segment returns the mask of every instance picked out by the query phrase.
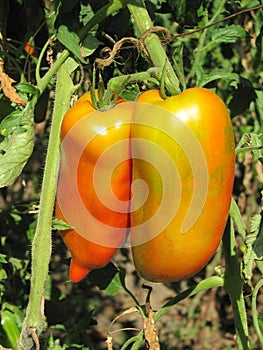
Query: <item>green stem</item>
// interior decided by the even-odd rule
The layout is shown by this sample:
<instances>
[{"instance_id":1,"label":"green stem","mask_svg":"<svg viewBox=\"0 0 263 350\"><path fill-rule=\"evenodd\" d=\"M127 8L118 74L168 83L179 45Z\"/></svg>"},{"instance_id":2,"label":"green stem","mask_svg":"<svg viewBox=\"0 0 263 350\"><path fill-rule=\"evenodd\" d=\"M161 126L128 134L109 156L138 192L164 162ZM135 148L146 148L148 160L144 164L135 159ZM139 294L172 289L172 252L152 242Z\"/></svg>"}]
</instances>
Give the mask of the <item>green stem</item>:
<instances>
[{"instance_id":1,"label":"green stem","mask_svg":"<svg viewBox=\"0 0 263 350\"><path fill-rule=\"evenodd\" d=\"M259 280L255 287L253 291L252 298L252 315L254 327L259 339L261 345L263 348L263 336L259 325L257 311L257 297L259 290L263 285L263 279Z\"/></svg>"},{"instance_id":2,"label":"green stem","mask_svg":"<svg viewBox=\"0 0 263 350\"><path fill-rule=\"evenodd\" d=\"M126 350L129 345L133 343L133 346L129 349L134 350L138 350L140 347L143 341L143 331L139 331L141 332L137 335L128 339L122 346L120 350Z\"/></svg>"},{"instance_id":3,"label":"green stem","mask_svg":"<svg viewBox=\"0 0 263 350\"><path fill-rule=\"evenodd\" d=\"M62 64L57 73L56 98L54 108L52 125L51 127L44 174L40 199L40 204L36 230L32 245L32 266L31 287L28 305L20 339L19 349L27 350L31 348L33 344L31 334L37 336L42 332L45 327L44 304L45 286L48 274L48 270L51 254L51 238L52 216L55 198L57 178L58 175L59 161L60 130L62 118L70 106L70 98L73 91L73 85L68 72L66 64Z\"/></svg>"},{"instance_id":4,"label":"green stem","mask_svg":"<svg viewBox=\"0 0 263 350\"><path fill-rule=\"evenodd\" d=\"M196 74L198 66L199 66L202 59L202 54L206 54L206 53L203 49L208 29L209 28L202 30L202 32L197 35L199 35L198 44L196 52L194 56L194 60L191 71L190 71L189 75L189 79L194 77ZM221 0L221 1L213 17L208 21L208 15L206 11L205 15L205 22L204 26L208 26L213 23L221 12L226 0Z\"/></svg>"},{"instance_id":5,"label":"green stem","mask_svg":"<svg viewBox=\"0 0 263 350\"><path fill-rule=\"evenodd\" d=\"M166 79L165 81L167 90L171 95L175 95L180 93L179 81L177 77L162 45L160 41L158 36L154 33L149 33L144 40L144 44L147 50L152 62L155 67L161 68L166 67ZM132 15L141 35L153 27L153 24L144 3L144 0L131 0L127 2L127 6L131 14Z\"/></svg>"},{"instance_id":6,"label":"green stem","mask_svg":"<svg viewBox=\"0 0 263 350\"><path fill-rule=\"evenodd\" d=\"M221 287L224 285L224 281L222 277L218 276L212 276L200 282L196 285L187 289L171 299L158 310L155 314L153 318L155 323L166 313L179 302L188 297L193 296L202 291L216 287ZM127 340L123 345L121 349L122 350L126 349L131 343L135 343L134 344L131 349L139 349L140 346L143 340L143 331L133 337Z\"/></svg>"},{"instance_id":7,"label":"green stem","mask_svg":"<svg viewBox=\"0 0 263 350\"><path fill-rule=\"evenodd\" d=\"M103 21L107 17L117 12L127 5L125 0L114 0L106 5L96 12L87 24L80 30L79 35L80 40L83 40L93 27ZM50 68L46 74L40 79L39 72L37 77L38 81L38 87L41 95L43 93L51 79L63 63L68 57L70 53L69 51L65 49L62 52L55 62ZM48 46L48 42L46 45ZM43 51L41 54L43 55ZM38 69L39 71L39 66Z\"/></svg>"},{"instance_id":8,"label":"green stem","mask_svg":"<svg viewBox=\"0 0 263 350\"><path fill-rule=\"evenodd\" d=\"M196 285L192 287L191 287L177 295L173 298L171 299L158 310L154 316L154 321L155 323L166 313L179 302L186 298L193 296L198 293L202 291L216 287L222 287L224 283L223 278L219 276L213 276L203 280Z\"/></svg>"},{"instance_id":9,"label":"green stem","mask_svg":"<svg viewBox=\"0 0 263 350\"><path fill-rule=\"evenodd\" d=\"M249 350L248 330L246 312L243 294L243 289L244 281L241 270L241 266L238 260L236 253L235 241L235 237L232 219L230 219L227 224L227 226L223 238L223 245L225 260L225 265L224 286L228 292L233 310L235 325L237 334L238 350Z\"/></svg>"},{"instance_id":10,"label":"green stem","mask_svg":"<svg viewBox=\"0 0 263 350\"><path fill-rule=\"evenodd\" d=\"M80 30L79 35L80 40L82 40L88 35L90 31L93 27L101 22L106 18L122 9L122 8L126 7L127 3L127 0L113 0L96 12L94 15L84 27Z\"/></svg>"},{"instance_id":11,"label":"green stem","mask_svg":"<svg viewBox=\"0 0 263 350\"><path fill-rule=\"evenodd\" d=\"M159 81L158 79L162 70L158 68L153 67L155 68L149 68L147 71L135 73L127 75L119 76L110 79L107 85L107 89L111 90L112 91L116 91L123 82L128 78L129 83L130 82L145 81L150 81L156 84L157 85L159 85Z\"/></svg>"}]
</instances>

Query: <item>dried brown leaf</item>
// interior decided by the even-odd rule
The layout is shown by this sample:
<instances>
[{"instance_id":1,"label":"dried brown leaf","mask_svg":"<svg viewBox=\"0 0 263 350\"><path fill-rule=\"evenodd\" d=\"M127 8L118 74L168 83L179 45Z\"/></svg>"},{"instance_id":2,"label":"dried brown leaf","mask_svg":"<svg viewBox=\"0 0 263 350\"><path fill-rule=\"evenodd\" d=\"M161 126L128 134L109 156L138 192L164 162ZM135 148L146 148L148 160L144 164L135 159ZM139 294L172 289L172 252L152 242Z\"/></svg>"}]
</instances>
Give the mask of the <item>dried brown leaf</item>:
<instances>
[{"instance_id":1,"label":"dried brown leaf","mask_svg":"<svg viewBox=\"0 0 263 350\"><path fill-rule=\"evenodd\" d=\"M21 98L20 97L13 86L12 85L15 81L7 75L4 71L3 66L3 62L0 62L0 85L2 89L5 96L10 99L10 101L20 105L26 105L26 102Z\"/></svg>"}]
</instances>

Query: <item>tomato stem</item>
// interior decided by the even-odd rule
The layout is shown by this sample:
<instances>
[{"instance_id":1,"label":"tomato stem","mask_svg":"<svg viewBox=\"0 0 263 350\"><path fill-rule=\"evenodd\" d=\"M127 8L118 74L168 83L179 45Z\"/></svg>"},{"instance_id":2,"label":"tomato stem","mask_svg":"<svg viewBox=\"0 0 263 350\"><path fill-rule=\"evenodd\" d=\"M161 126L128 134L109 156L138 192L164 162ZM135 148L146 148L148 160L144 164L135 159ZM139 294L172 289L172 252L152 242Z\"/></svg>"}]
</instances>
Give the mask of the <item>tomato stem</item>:
<instances>
[{"instance_id":1,"label":"tomato stem","mask_svg":"<svg viewBox=\"0 0 263 350\"><path fill-rule=\"evenodd\" d=\"M233 221L231 217L228 221L223 238L223 245L225 260L225 264L226 268L224 276L224 286L227 291L229 295L233 311L237 336L238 348L241 350L249 350L248 331L246 312L243 294L244 279L242 275L240 264L236 255L235 236L234 232Z\"/></svg>"},{"instance_id":2,"label":"tomato stem","mask_svg":"<svg viewBox=\"0 0 263 350\"><path fill-rule=\"evenodd\" d=\"M196 51L194 56L193 54L194 60L192 66L192 68L189 74L189 79L195 77L199 66L200 66L200 62L202 62L202 55L206 55L207 53L205 49L204 51L204 47L205 39L207 34L208 28L216 19L218 15L222 12L222 8L223 8L226 1L227 0L221 0L214 15L213 16L209 21L208 19L208 15L207 11L204 12L205 16L204 17L205 22L203 26L208 27L202 31L198 36L198 45Z\"/></svg>"},{"instance_id":3,"label":"tomato stem","mask_svg":"<svg viewBox=\"0 0 263 350\"><path fill-rule=\"evenodd\" d=\"M154 67L150 68L146 71L142 72L134 73L127 75L117 76L110 79L107 85L107 89L112 91L116 91L127 79L129 83L133 82L137 82L148 81L153 83L158 86L159 84L159 78L161 74L162 69Z\"/></svg>"},{"instance_id":4,"label":"tomato stem","mask_svg":"<svg viewBox=\"0 0 263 350\"><path fill-rule=\"evenodd\" d=\"M261 345L263 348L263 335L260 328L259 324L259 320L257 312L257 296L260 288L262 288L263 284L263 279L259 280L254 288L252 296L252 304L251 302L252 310L252 315L254 327L259 339Z\"/></svg>"},{"instance_id":5,"label":"tomato stem","mask_svg":"<svg viewBox=\"0 0 263 350\"><path fill-rule=\"evenodd\" d=\"M166 88L170 95L176 95L180 93L179 82L178 78L175 73L163 47L160 41L158 36L154 33L149 33L144 40L144 44L152 61L153 65L157 67L162 68L166 65L166 77L165 82ZM127 6L138 28L140 35L143 35L145 32L153 27L153 24L146 8L143 0L131 0L127 2Z\"/></svg>"},{"instance_id":6,"label":"tomato stem","mask_svg":"<svg viewBox=\"0 0 263 350\"><path fill-rule=\"evenodd\" d=\"M126 6L126 0L114 0L109 3L96 12L94 15L79 32L78 36L80 41L84 39L88 35L90 31L93 27L101 22L107 17L117 12ZM57 59L44 76L40 77L39 73L37 73L37 84L41 95L47 87L51 79L58 70L59 68L68 57L70 53L66 48L61 53ZM47 47L49 43L46 43L45 47L42 51L41 54L43 58L43 56ZM39 64L40 66L41 61L40 59ZM39 72L39 67L38 70Z\"/></svg>"},{"instance_id":7,"label":"tomato stem","mask_svg":"<svg viewBox=\"0 0 263 350\"><path fill-rule=\"evenodd\" d=\"M51 234L53 207L54 205L59 164L59 156L60 130L62 118L68 109L71 95L73 90L73 84L70 78L66 64L62 64L57 73L56 96L54 108L52 125L51 127L44 174L40 199L40 204L35 235L32 244L32 267L31 286L29 300L23 325L20 340L19 349L27 349L31 348L33 343L32 339L29 335L34 330L39 335L45 327L45 318L43 309L43 305L45 292L45 286L48 274L48 270L51 254Z\"/></svg>"}]
</instances>

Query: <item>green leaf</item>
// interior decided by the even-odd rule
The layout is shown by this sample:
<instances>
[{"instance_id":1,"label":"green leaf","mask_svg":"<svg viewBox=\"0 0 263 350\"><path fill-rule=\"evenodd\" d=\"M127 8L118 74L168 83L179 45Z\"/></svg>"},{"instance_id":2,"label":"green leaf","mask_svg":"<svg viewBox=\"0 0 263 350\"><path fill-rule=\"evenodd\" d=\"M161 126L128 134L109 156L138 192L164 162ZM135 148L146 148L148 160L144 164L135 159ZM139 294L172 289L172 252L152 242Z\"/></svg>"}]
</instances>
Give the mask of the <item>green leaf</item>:
<instances>
[{"instance_id":1,"label":"green leaf","mask_svg":"<svg viewBox=\"0 0 263 350\"><path fill-rule=\"evenodd\" d=\"M2 263L7 264L8 262L6 258L7 256L4 254L0 254L0 263Z\"/></svg>"},{"instance_id":2,"label":"green leaf","mask_svg":"<svg viewBox=\"0 0 263 350\"><path fill-rule=\"evenodd\" d=\"M244 260L244 268L243 272L246 279L250 281L252 277L253 273L254 261L258 260L262 260L263 256L263 226L262 215L260 214L256 214L251 220L251 226L250 233L247 237L246 240L246 244L247 248L244 257L243 262Z\"/></svg>"},{"instance_id":3,"label":"green leaf","mask_svg":"<svg viewBox=\"0 0 263 350\"><path fill-rule=\"evenodd\" d=\"M113 296L120 292L120 291L124 289L124 281L125 273L123 270L119 270L115 275L108 286L105 290L105 293L108 295Z\"/></svg>"},{"instance_id":4,"label":"green leaf","mask_svg":"<svg viewBox=\"0 0 263 350\"><path fill-rule=\"evenodd\" d=\"M98 47L101 43L97 38L90 34L86 36L82 42L81 50L85 55L85 57L87 57L91 55Z\"/></svg>"},{"instance_id":5,"label":"green leaf","mask_svg":"<svg viewBox=\"0 0 263 350\"><path fill-rule=\"evenodd\" d=\"M80 5L80 19L84 26L85 25L92 19L93 15L94 17L94 12L90 4L84 5L82 2ZM96 25L95 29L97 27Z\"/></svg>"},{"instance_id":6,"label":"green leaf","mask_svg":"<svg viewBox=\"0 0 263 350\"><path fill-rule=\"evenodd\" d=\"M245 38L247 34L246 33L245 29L239 26L233 25L229 25L231 26L227 26L220 28L218 28L213 30L211 39L213 44L230 43L235 43L238 39L243 38Z\"/></svg>"},{"instance_id":7,"label":"green leaf","mask_svg":"<svg viewBox=\"0 0 263 350\"><path fill-rule=\"evenodd\" d=\"M117 269L114 264L110 263L104 267L100 269L92 270L88 276L87 278L89 282L90 282L96 285L107 294L112 296L117 294L119 291L124 289L124 271Z\"/></svg>"},{"instance_id":8,"label":"green leaf","mask_svg":"<svg viewBox=\"0 0 263 350\"><path fill-rule=\"evenodd\" d=\"M21 111L16 110L7 116L1 121L0 126L0 135L5 136L6 136L9 134L20 125L21 120L24 118L23 112Z\"/></svg>"},{"instance_id":9,"label":"green leaf","mask_svg":"<svg viewBox=\"0 0 263 350\"><path fill-rule=\"evenodd\" d=\"M17 178L21 173L30 156L32 153L34 145L34 131L32 118L26 117L21 124L22 125L16 127L12 133L5 136L0 145L0 188L2 187L11 185Z\"/></svg>"},{"instance_id":10,"label":"green leaf","mask_svg":"<svg viewBox=\"0 0 263 350\"><path fill-rule=\"evenodd\" d=\"M236 226L239 233L242 237L243 240L245 240L247 233L246 227L241 215L240 211L236 202L233 198L232 198L230 210L230 215L232 219Z\"/></svg>"},{"instance_id":11,"label":"green leaf","mask_svg":"<svg viewBox=\"0 0 263 350\"><path fill-rule=\"evenodd\" d=\"M2 306L1 315L1 324L4 331L9 344L13 349L17 348L17 343L19 339L23 317L23 313L18 309L18 307L12 304L8 303L4 303Z\"/></svg>"},{"instance_id":12,"label":"green leaf","mask_svg":"<svg viewBox=\"0 0 263 350\"><path fill-rule=\"evenodd\" d=\"M262 134L251 133L251 146L256 149L254 149L252 150L254 157L254 159L255 161L260 160L262 163L263 159L262 141Z\"/></svg>"},{"instance_id":13,"label":"green leaf","mask_svg":"<svg viewBox=\"0 0 263 350\"><path fill-rule=\"evenodd\" d=\"M1 268L0 271L0 281L3 280L7 279L8 277L8 276L5 270Z\"/></svg>"},{"instance_id":14,"label":"green leaf","mask_svg":"<svg viewBox=\"0 0 263 350\"><path fill-rule=\"evenodd\" d=\"M231 26L227 26L219 28L213 29L211 36L211 38L206 46L202 47L202 49L200 50L207 52L212 50L220 45L224 43L224 44L235 43L238 39L245 38L247 35L246 31L242 27L234 25L229 25Z\"/></svg>"},{"instance_id":15,"label":"green leaf","mask_svg":"<svg viewBox=\"0 0 263 350\"><path fill-rule=\"evenodd\" d=\"M213 276L205 279L193 286L180 293L166 302L155 314L154 317L154 321L156 322L166 313L173 307L178 303L184 299L193 296L198 293L202 291L216 287L222 286L224 285L224 281L223 277L217 276Z\"/></svg>"},{"instance_id":16,"label":"green leaf","mask_svg":"<svg viewBox=\"0 0 263 350\"><path fill-rule=\"evenodd\" d=\"M57 219L57 218L52 221L52 229L55 230L62 230L73 229L75 228L71 226L64 221L60 219Z\"/></svg>"},{"instance_id":17,"label":"green leaf","mask_svg":"<svg viewBox=\"0 0 263 350\"><path fill-rule=\"evenodd\" d=\"M19 93L20 92L24 94L27 94L38 95L39 91L38 90L34 85L27 83L20 83L15 86Z\"/></svg>"},{"instance_id":18,"label":"green leaf","mask_svg":"<svg viewBox=\"0 0 263 350\"><path fill-rule=\"evenodd\" d=\"M216 70L211 72L211 73L200 75L198 77L198 86L203 87L213 81L222 79L230 81L239 81L239 75L235 73L227 72L223 69L219 69L221 70Z\"/></svg>"},{"instance_id":19,"label":"green leaf","mask_svg":"<svg viewBox=\"0 0 263 350\"><path fill-rule=\"evenodd\" d=\"M75 32L70 32L67 26L63 25L61 25L58 29L57 37L60 42L74 55L84 64L86 64L86 62L82 56L80 52L80 47L79 43L80 41L78 37Z\"/></svg>"},{"instance_id":20,"label":"green leaf","mask_svg":"<svg viewBox=\"0 0 263 350\"><path fill-rule=\"evenodd\" d=\"M70 74L74 72L79 66L79 64L74 58L70 57L68 57L65 63L66 63L68 70Z\"/></svg>"}]
</instances>

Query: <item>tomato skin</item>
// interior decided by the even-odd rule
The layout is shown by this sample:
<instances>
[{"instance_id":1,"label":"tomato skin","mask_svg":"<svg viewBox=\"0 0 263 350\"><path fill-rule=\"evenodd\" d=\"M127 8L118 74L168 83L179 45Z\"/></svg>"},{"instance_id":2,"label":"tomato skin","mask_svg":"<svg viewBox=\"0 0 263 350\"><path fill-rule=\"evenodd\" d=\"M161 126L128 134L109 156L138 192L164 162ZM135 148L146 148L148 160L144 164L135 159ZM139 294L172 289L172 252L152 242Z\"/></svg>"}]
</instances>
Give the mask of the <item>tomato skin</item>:
<instances>
[{"instance_id":1,"label":"tomato skin","mask_svg":"<svg viewBox=\"0 0 263 350\"><path fill-rule=\"evenodd\" d=\"M151 240L151 231L155 228L150 226L147 231L142 232L141 235L149 236L149 240L140 244L141 237L133 233L133 228L143 223L155 214L157 207L162 199L162 189L160 185L160 180L149 164L133 158L133 180L140 178L144 179L150 188L149 197L143 208L131 213L131 233L132 253L135 266L140 275L148 281L159 282L171 282L191 277L203 268L214 254L221 240L227 220L231 199L234 177L235 156L234 137L230 118L226 107L221 99L215 93L203 88L189 88L177 96L173 96L163 100L159 91L155 90L145 92L138 98L137 103L148 103L149 111L153 110L152 106L158 106L167 111L171 112L170 119L172 115L181 117L200 143L206 159L208 176L207 193L203 208L196 222L187 232L182 233L181 228L192 198L194 182L202 179L193 179L191 164L191 160L187 159L178 145L174 145L169 138L161 132L140 124L132 129L132 138L144 138L155 142L170 155L179 170L182 187L180 205L176 214L168 226L158 235ZM144 150L140 149L140 158L145 159ZM171 120L167 121L165 114L163 122L171 124ZM175 137L181 131L174 128ZM172 174L167 174L167 178L172 177ZM143 111L147 114L147 108Z\"/></svg>"},{"instance_id":2,"label":"tomato skin","mask_svg":"<svg viewBox=\"0 0 263 350\"><path fill-rule=\"evenodd\" d=\"M75 228L77 221L78 229L71 229L60 231L60 235L70 251L72 258L70 269L70 278L73 282L77 282L84 278L91 270L102 267L108 263L126 238L129 221L129 211L121 213L114 211L102 204L96 193L93 184L93 177L96 163L103 152L112 144L125 140L129 140L130 132L129 125L119 125L106 130L105 134L99 132L91 141L85 136L90 128L89 118L96 120L105 116L110 119L114 113L118 115L118 109L123 109L121 100L114 108L104 112L96 111L92 105L89 91L81 97L73 107L64 116L61 129L61 152L60 171L57 189L56 217L63 220ZM120 200L128 203L130 194L131 170L130 151L129 147L123 147L123 153L124 161L114 170L111 183L114 194ZM87 225L84 219L86 214L82 215L78 205L78 196L80 196L86 210L90 213L100 222L109 226L107 232L114 245L100 244L100 233L96 227L91 224ZM72 132L79 122L83 124L77 134ZM102 164L99 171L103 173L107 170L107 164ZM95 239L90 240L85 237L85 232ZM114 227L121 228L117 236L114 230ZM74 190L74 181L77 181L77 191ZM76 173L72 171L78 164Z\"/></svg>"}]
</instances>

